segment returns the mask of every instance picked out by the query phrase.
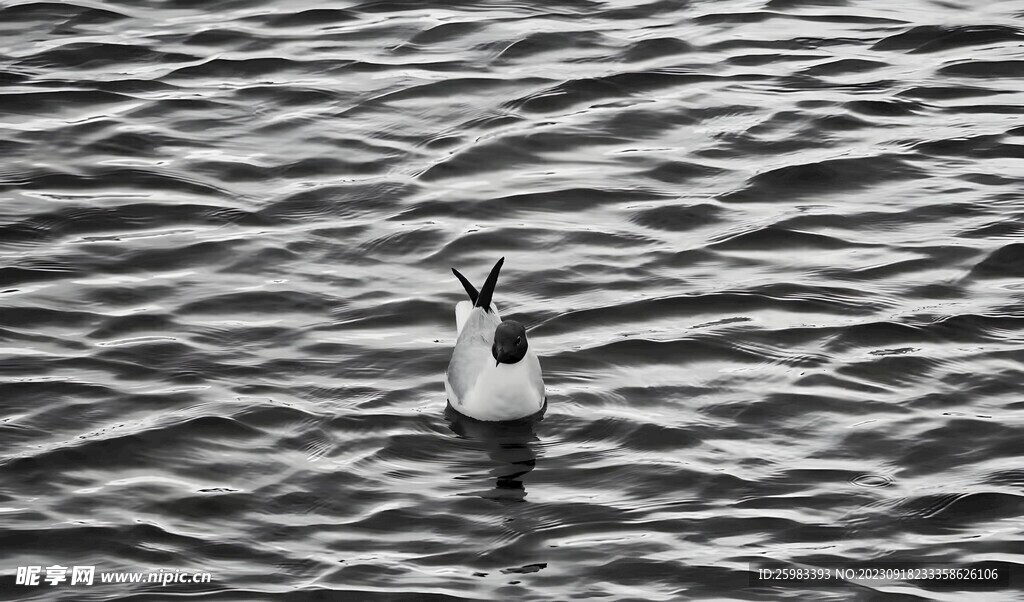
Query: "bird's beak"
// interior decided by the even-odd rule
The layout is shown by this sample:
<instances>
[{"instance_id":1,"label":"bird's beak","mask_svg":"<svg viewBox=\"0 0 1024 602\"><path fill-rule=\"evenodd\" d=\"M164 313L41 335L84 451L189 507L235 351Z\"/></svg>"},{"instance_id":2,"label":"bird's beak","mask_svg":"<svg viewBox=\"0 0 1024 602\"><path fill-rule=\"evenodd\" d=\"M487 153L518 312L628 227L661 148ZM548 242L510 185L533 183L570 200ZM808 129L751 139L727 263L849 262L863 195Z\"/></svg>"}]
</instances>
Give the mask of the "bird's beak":
<instances>
[{"instance_id":1,"label":"bird's beak","mask_svg":"<svg viewBox=\"0 0 1024 602\"><path fill-rule=\"evenodd\" d=\"M496 360L495 367L498 367L500 363L500 360Z\"/></svg>"}]
</instances>

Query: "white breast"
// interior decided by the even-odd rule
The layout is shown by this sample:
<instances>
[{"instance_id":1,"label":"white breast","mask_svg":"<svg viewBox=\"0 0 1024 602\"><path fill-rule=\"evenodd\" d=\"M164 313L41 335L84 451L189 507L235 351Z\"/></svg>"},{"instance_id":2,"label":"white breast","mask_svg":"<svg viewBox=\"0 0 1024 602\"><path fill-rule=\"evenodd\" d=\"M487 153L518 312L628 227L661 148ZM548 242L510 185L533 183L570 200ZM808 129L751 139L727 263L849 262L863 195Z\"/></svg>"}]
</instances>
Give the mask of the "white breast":
<instances>
[{"instance_id":1,"label":"white breast","mask_svg":"<svg viewBox=\"0 0 1024 602\"><path fill-rule=\"evenodd\" d=\"M495 364L491 351L495 329L501 321L493 302L492 311L486 312L481 308L475 308L467 302L460 302L456 309L456 319L459 336L446 374L445 385L448 398L456 410L465 415L479 420L492 421L514 420L533 415L542 409L545 395L543 380L539 361L532 349L528 349L525 358L513 364Z\"/></svg>"},{"instance_id":2,"label":"white breast","mask_svg":"<svg viewBox=\"0 0 1024 602\"><path fill-rule=\"evenodd\" d=\"M544 389L539 361L531 349L522 360L514 364L500 364L495 366L493 361L488 361L480 371L477 380L462 399L456 398L446 380L446 387L449 398L458 411L475 419L489 421L515 420L535 414L542 408L544 400Z\"/></svg>"}]
</instances>

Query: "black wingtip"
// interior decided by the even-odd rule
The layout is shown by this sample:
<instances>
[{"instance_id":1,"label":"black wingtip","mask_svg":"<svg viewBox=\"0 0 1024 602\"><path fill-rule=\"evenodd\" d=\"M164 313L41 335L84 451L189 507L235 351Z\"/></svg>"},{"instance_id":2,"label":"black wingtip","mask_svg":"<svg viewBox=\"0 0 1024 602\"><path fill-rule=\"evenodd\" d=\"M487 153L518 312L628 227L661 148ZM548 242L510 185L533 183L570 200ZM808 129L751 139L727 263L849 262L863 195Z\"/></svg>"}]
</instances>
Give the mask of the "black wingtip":
<instances>
[{"instance_id":1,"label":"black wingtip","mask_svg":"<svg viewBox=\"0 0 1024 602\"><path fill-rule=\"evenodd\" d=\"M475 287L459 272L453 267L452 271L459 280L468 294L473 304L476 305L479 293Z\"/></svg>"},{"instance_id":2,"label":"black wingtip","mask_svg":"<svg viewBox=\"0 0 1024 602\"><path fill-rule=\"evenodd\" d=\"M489 312L495 287L499 273L504 261L504 257L500 258L492 269L485 282L475 303L475 307L480 307Z\"/></svg>"}]
</instances>

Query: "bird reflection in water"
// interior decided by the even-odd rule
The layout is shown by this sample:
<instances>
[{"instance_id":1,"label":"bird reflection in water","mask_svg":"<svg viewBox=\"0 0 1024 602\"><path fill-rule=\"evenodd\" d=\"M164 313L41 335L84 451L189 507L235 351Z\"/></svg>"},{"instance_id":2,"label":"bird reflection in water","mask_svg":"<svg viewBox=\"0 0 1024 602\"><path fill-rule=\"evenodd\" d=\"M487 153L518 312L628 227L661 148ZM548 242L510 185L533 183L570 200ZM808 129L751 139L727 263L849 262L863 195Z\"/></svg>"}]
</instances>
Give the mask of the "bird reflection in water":
<instances>
[{"instance_id":1,"label":"bird reflection in water","mask_svg":"<svg viewBox=\"0 0 1024 602\"><path fill-rule=\"evenodd\" d=\"M537 414L516 421L491 422L476 420L460 414L449 403L445 411L445 416L451 429L459 438L472 443L477 448L486 453L492 465L488 473L495 479L495 488L472 495L504 502L524 502L527 494L522 478L536 467L537 455L540 441L535 432L535 426L542 418L547 408L546 402ZM478 478L478 475L467 474L456 478L465 480Z\"/></svg>"}]
</instances>

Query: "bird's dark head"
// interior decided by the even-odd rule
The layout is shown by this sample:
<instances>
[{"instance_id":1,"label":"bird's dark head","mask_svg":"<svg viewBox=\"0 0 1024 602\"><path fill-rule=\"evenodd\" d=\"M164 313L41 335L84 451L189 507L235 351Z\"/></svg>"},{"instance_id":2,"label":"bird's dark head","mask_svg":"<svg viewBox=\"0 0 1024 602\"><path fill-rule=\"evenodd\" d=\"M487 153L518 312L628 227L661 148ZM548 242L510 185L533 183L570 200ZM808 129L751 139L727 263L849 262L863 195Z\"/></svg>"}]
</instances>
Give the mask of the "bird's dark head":
<instances>
[{"instance_id":1,"label":"bird's dark head","mask_svg":"<svg viewBox=\"0 0 1024 602\"><path fill-rule=\"evenodd\" d=\"M512 320L505 320L496 327L492 351L492 355L496 361L496 366L501 363L512 364L519 362L527 354L528 344L525 327L519 322Z\"/></svg>"}]
</instances>

